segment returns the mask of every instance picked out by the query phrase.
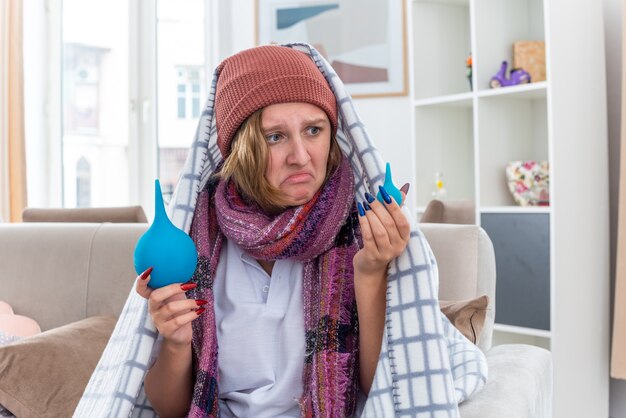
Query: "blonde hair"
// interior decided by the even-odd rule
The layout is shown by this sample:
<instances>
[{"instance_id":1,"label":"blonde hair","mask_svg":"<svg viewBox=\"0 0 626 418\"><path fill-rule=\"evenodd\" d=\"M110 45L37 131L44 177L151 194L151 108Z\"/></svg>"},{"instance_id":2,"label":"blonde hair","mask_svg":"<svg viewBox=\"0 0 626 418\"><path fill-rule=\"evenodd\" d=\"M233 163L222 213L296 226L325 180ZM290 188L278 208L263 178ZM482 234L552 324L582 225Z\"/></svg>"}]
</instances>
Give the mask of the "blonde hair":
<instances>
[{"instance_id":1,"label":"blonde hair","mask_svg":"<svg viewBox=\"0 0 626 418\"><path fill-rule=\"evenodd\" d=\"M243 197L256 203L264 210L269 213L278 213L289 206L286 196L279 190L271 185L267 180L265 175L269 161L269 148L262 130L262 108L250 115L243 123L235 135L231 145L231 150L217 176L224 180L232 180ZM341 151L335 139L335 135L331 133L331 141L325 181L340 163L342 158Z\"/></svg>"}]
</instances>

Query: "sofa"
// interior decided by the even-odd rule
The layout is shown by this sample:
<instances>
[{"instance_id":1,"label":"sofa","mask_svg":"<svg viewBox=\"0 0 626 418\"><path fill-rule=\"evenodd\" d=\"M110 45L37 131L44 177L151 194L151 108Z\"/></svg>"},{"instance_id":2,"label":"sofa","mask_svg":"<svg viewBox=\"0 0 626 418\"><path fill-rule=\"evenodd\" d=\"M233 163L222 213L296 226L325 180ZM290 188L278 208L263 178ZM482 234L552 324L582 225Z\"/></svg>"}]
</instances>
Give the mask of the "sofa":
<instances>
[{"instance_id":1,"label":"sofa","mask_svg":"<svg viewBox=\"0 0 626 418\"><path fill-rule=\"evenodd\" d=\"M149 225L137 223L24 223L20 224L0 224L0 299L11 305L16 313L38 321L43 333L0 348L0 404L20 410L17 416L69 416L96 363L135 279L132 258L135 243ZM479 295L488 295L489 302L484 323L477 344L486 354L489 366L489 378L484 390L459 406L462 418L550 417L552 409L552 360L549 351L530 345L509 345L491 346L495 309L495 261L493 247L486 233L477 225L421 224L421 228L432 248L438 263L440 278L440 299L454 301L472 299ZM63 373L54 369L73 355L80 359L90 358L90 364L82 365L75 359ZM4 366L18 376L14 387L7 385ZM50 411L56 404L64 404L64 412ZM47 347L49 340L56 341L54 350ZM67 382L75 382L72 393ZM20 391L33 392L20 397ZM63 378L57 375L67 373Z\"/></svg>"},{"instance_id":2,"label":"sofa","mask_svg":"<svg viewBox=\"0 0 626 418\"><path fill-rule=\"evenodd\" d=\"M147 218L143 209L141 206L128 206L124 207L106 207L84 208L41 208L27 207L22 212L22 222L68 222L91 223L103 223L107 222L118 223L147 223Z\"/></svg>"}]
</instances>

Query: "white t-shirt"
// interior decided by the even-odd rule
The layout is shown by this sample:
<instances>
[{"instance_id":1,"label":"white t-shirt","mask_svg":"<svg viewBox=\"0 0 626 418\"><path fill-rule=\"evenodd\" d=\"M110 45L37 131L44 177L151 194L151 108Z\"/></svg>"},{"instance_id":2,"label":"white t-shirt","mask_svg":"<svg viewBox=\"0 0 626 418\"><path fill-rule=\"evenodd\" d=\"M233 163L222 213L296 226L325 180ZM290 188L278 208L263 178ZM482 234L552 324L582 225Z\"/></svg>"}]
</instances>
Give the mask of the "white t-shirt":
<instances>
[{"instance_id":1,"label":"white t-shirt","mask_svg":"<svg viewBox=\"0 0 626 418\"><path fill-rule=\"evenodd\" d=\"M305 348L302 284L303 278L303 265L295 260L276 260L270 277L255 260L230 240L225 240L213 283L218 347L219 383L219 403L222 417L273 417L300 417L299 400L303 391L302 376Z\"/></svg>"}]
</instances>

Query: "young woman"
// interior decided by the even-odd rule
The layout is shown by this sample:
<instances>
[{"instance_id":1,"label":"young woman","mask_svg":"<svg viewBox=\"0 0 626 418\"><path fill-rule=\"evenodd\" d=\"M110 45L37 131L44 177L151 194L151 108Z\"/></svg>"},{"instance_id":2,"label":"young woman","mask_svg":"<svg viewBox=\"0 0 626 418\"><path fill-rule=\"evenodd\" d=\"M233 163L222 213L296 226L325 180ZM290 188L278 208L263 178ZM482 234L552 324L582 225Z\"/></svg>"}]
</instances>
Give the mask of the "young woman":
<instances>
[{"instance_id":1,"label":"young woman","mask_svg":"<svg viewBox=\"0 0 626 418\"><path fill-rule=\"evenodd\" d=\"M289 47L265 46L240 52L219 64L215 100L215 114L219 149L224 159L198 198L190 234L198 247L199 263L191 283L170 285L156 290L149 288L149 268L137 281L136 291L148 300L148 310L163 340L158 357L145 379L145 393L159 416L282 417L317 416L353 416L359 394L369 392L380 352L385 319L387 265L404 250L409 240L410 226L399 206L381 187L384 205L368 193L355 205L354 175L335 138L338 124L336 98L323 75L307 55Z\"/></svg>"}]
</instances>

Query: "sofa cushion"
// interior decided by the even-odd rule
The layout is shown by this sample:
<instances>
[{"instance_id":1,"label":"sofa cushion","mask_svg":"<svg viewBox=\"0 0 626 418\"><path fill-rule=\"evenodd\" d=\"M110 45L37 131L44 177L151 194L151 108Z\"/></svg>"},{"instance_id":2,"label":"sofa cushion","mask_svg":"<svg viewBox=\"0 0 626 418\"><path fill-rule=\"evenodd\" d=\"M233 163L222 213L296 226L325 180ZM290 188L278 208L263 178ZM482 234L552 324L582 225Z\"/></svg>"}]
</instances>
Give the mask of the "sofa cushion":
<instances>
[{"instance_id":1,"label":"sofa cushion","mask_svg":"<svg viewBox=\"0 0 626 418\"><path fill-rule=\"evenodd\" d=\"M486 356L488 364L489 375L485 387L473 397L459 405L460 416L464 418L500 418L505 417L526 418L549 417L553 416L552 404L553 400L553 375L552 353L542 348L525 344L505 344L496 346L487 352Z\"/></svg>"},{"instance_id":2,"label":"sofa cushion","mask_svg":"<svg viewBox=\"0 0 626 418\"><path fill-rule=\"evenodd\" d=\"M116 323L116 318L100 316L85 319L0 347L0 403L20 418L39 417L68 417L72 415Z\"/></svg>"},{"instance_id":3,"label":"sofa cushion","mask_svg":"<svg viewBox=\"0 0 626 418\"><path fill-rule=\"evenodd\" d=\"M455 327L469 340L474 344L478 344L478 338L481 334L485 322L488 304L489 300L487 295L483 295L473 299L458 301L449 301L439 300L441 310Z\"/></svg>"}]
</instances>

